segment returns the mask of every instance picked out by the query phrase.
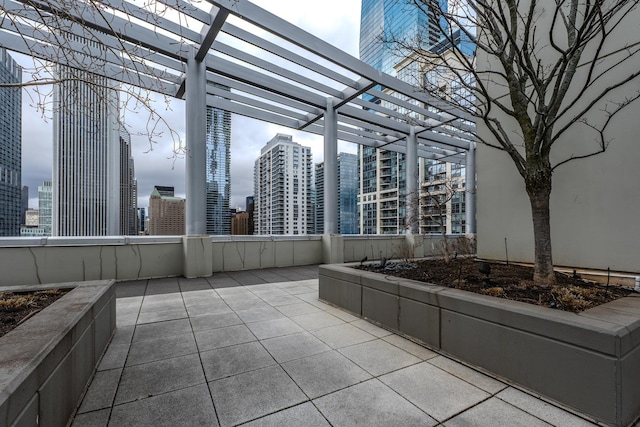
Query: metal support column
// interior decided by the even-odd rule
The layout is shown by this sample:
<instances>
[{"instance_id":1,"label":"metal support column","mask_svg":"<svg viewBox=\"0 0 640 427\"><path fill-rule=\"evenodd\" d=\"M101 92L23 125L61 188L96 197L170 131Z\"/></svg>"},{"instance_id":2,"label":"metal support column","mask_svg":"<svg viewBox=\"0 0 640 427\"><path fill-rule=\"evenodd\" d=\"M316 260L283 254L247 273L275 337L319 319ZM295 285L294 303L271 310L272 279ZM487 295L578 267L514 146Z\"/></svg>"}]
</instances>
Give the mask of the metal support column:
<instances>
[{"instance_id":1,"label":"metal support column","mask_svg":"<svg viewBox=\"0 0 640 427\"><path fill-rule=\"evenodd\" d=\"M465 187L466 191L465 198L466 220L465 218L466 226L466 234L476 234L476 147L475 142L471 142L469 149L466 153Z\"/></svg>"},{"instance_id":2,"label":"metal support column","mask_svg":"<svg viewBox=\"0 0 640 427\"><path fill-rule=\"evenodd\" d=\"M411 125L409 135L407 136L406 163L406 222L407 232L411 234L418 234L419 215L418 172L417 166L418 162L417 138L415 132L415 127Z\"/></svg>"},{"instance_id":3,"label":"metal support column","mask_svg":"<svg viewBox=\"0 0 640 427\"><path fill-rule=\"evenodd\" d=\"M206 106L206 66L204 62L195 58L196 53L194 49L190 55L187 63L186 78L186 146L187 150L185 186L186 194L186 210L185 217L187 236L206 234Z\"/></svg>"},{"instance_id":4,"label":"metal support column","mask_svg":"<svg viewBox=\"0 0 640 427\"><path fill-rule=\"evenodd\" d=\"M337 154L337 115L334 106L334 102L333 98L328 98L327 103L327 107L324 116L324 234L338 234L338 211L339 207L338 203Z\"/></svg>"}]
</instances>

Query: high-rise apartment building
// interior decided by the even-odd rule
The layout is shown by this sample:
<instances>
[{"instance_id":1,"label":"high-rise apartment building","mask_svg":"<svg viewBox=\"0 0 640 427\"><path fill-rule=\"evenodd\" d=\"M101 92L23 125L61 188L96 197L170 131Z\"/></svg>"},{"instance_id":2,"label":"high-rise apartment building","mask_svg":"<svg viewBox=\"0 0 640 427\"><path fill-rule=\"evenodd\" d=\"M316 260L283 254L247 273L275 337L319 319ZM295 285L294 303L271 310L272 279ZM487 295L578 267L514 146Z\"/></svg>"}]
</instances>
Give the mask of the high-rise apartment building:
<instances>
[{"instance_id":1,"label":"high-rise apartment building","mask_svg":"<svg viewBox=\"0 0 640 427\"><path fill-rule=\"evenodd\" d=\"M447 42L442 39L442 29L446 27L444 22L439 22L432 12L420 9L402 0L362 0L360 43L360 58L375 68L419 87L423 87L423 79L429 75L415 61L407 61L401 49L391 41L402 41L414 47L420 46L422 49L440 52L447 49ZM359 181L360 185L358 198L360 231L363 234L397 234L406 232L408 222L407 213L407 200L413 199L406 192L406 160L404 154L363 146L359 146ZM417 166L421 176L410 179L420 179L420 192L441 188L443 181L435 185L428 174L434 165L421 157ZM460 225L458 217L442 218L443 223L448 225L447 232L464 232L464 220ZM420 224L420 231L425 232L435 232L440 229L430 219L429 224ZM464 206L455 203L448 207L449 211L457 207L464 214ZM448 0L439 0L440 7L446 9ZM424 194L418 194L413 200L424 201ZM445 169L450 171L459 167L445 164ZM426 206L416 207L421 212L425 212ZM447 176L448 182L459 181ZM465 197L456 195L456 200Z\"/></svg>"},{"instance_id":2,"label":"high-rise apartment building","mask_svg":"<svg viewBox=\"0 0 640 427\"><path fill-rule=\"evenodd\" d=\"M21 208L22 224L27 224L26 213L28 209L29 211L29 187L25 185L25 186L22 187L21 194Z\"/></svg>"},{"instance_id":3,"label":"high-rise apartment building","mask_svg":"<svg viewBox=\"0 0 640 427\"><path fill-rule=\"evenodd\" d=\"M231 216L231 235L249 235L248 229L249 221L249 212L237 212Z\"/></svg>"},{"instance_id":4,"label":"high-rise apartment building","mask_svg":"<svg viewBox=\"0 0 640 427\"><path fill-rule=\"evenodd\" d=\"M344 153L339 153L337 157L338 191L338 232L341 234L358 234L359 230L358 223L358 156L354 154ZM316 164L315 170L316 200L315 206L317 214L316 233L321 235L324 231L324 162Z\"/></svg>"},{"instance_id":5,"label":"high-rise apartment building","mask_svg":"<svg viewBox=\"0 0 640 427\"><path fill-rule=\"evenodd\" d=\"M119 136L119 151L120 157L119 161L120 171L120 198L119 202L120 212L120 217L119 224L120 230L119 234L124 235L137 235L137 183L135 176L134 160L131 154L131 143L130 134L122 127Z\"/></svg>"},{"instance_id":6,"label":"high-rise apartment building","mask_svg":"<svg viewBox=\"0 0 640 427\"><path fill-rule=\"evenodd\" d=\"M173 190L171 190L171 195L162 195L155 186L149 198L149 235L185 235L185 201L184 199L173 196Z\"/></svg>"},{"instance_id":7,"label":"high-rise apartment building","mask_svg":"<svg viewBox=\"0 0 640 427\"><path fill-rule=\"evenodd\" d=\"M42 186L38 186L38 204L39 224L39 228L43 229L43 235L47 236L51 236L52 220L52 181L44 181Z\"/></svg>"},{"instance_id":8,"label":"high-rise apartment building","mask_svg":"<svg viewBox=\"0 0 640 427\"><path fill-rule=\"evenodd\" d=\"M20 87L2 87L0 91L0 142L0 236L20 236L20 226L24 219L22 212L21 161L21 123L22 91ZM16 84L22 82L22 70L4 48L0 48L0 83Z\"/></svg>"},{"instance_id":9,"label":"high-rise apartment building","mask_svg":"<svg viewBox=\"0 0 640 427\"><path fill-rule=\"evenodd\" d=\"M311 234L313 230L311 193L312 189L312 156L310 147L304 147L294 141L290 135L278 134L262 148L260 157L255 161L254 176L254 210L255 234L271 234L288 235Z\"/></svg>"},{"instance_id":10,"label":"high-rise apartment building","mask_svg":"<svg viewBox=\"0 0 640 427\"><path fill-rule=\"evenodd\" d=\"M63 66L57 66L57 76L62 81L54 86L53 138L54 148L53 167L52 236L99 236L119 234L120 204L119 134L117 93L113 84L106 78Z\"/></svg>"},{"instance_id":11,"label":"high-rise apartment building","mask_svg":"<svg viewBox=\"0 0 640 427\"><path fill-rule=\"evenodd\" d=\"M207 117L206 150L207 154L206 165L206 222L207 234L214 235L231 235L230 196L230 155L231 133L231 113L211 107L207 107Z\"/></svg>"}]
</instances>

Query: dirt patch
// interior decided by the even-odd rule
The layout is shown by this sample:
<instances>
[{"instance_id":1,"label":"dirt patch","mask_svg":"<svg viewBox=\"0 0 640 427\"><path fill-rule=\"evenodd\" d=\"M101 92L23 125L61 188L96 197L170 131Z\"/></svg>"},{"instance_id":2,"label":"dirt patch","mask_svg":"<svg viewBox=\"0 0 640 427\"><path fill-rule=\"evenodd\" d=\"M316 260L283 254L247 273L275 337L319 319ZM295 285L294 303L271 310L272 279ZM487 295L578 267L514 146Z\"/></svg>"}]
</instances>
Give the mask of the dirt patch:
<instances>
[{"instance_id":1,"label":"dirt patch","mask_svg":"<svg viewBox=\"0 0 640 427\"><path fill-rule=\"evenodd\" d=\"M29 292L0 292L0 337L4 335L28 319L60 298L71 289L52 289L43 291Z\"/></svg>"},{"instance_id":2,"label":"dirt patch","mask_svg":"<svg viewBox=\"0 0 640 427\"><path fill-rule=\"evenodd\" d=\"M507 299L519 301L566 311L579 312L628 295L634 291L626 287L618 285L612 281L609 285L584 280L577 276L556 273L558 285L553 287L534 283L533 278L533 268L525 266L510 264L490 263L490 275L480 273L479 268L481 263L471 258L459 258L446 263L441 259L423 260L407 264L390 263L382 269L379 262L365 264L356 268L392 276L405 278Z\"/></svg>"}]
</instances>

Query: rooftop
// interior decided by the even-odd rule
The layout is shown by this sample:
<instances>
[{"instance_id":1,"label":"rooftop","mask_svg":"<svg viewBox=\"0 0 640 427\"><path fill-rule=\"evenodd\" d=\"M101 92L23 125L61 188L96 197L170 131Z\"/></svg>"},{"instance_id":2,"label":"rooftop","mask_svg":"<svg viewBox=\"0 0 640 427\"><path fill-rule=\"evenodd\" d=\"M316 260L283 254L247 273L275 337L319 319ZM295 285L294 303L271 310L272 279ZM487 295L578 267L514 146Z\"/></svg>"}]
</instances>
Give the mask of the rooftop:
<instances>
[{"instance_id":1,"label":"rooftop","mask_svg":"<svg viewBox=\"0 0 640 427\"><path fill-rule=\"evenodd\" d=\"M592 423L513 386L318 300L318 266L293 267L219 273L205 279L168 278L121 282L117 284L117 332L102 360L71 426L246 425L330 425L513 426L586 426Z\"/></svg>"}]
</instances>

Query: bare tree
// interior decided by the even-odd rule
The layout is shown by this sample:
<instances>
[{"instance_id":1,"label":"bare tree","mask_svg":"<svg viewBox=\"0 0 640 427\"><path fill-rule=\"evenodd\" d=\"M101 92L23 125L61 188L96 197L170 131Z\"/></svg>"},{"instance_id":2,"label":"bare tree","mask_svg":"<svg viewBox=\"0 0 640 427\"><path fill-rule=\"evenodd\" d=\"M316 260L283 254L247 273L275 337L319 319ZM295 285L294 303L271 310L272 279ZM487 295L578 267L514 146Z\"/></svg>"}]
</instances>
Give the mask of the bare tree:
<instances>
[{"instance_id":1,"label":"bare tree","mask_svg":"<svg viewBox=\"0 0 640 427\"><path fill-rule=\"evenodd\" d=\"M425 41L418 36L410 39L389 39L403 56L412 55L422 64L422 69L441 74L437 85L420 80L415 82L448 104L466 111L488 130L488 136L478 135L481 143L507 153L523 180L530 201L534 230L535 264L534 280L542 283L555 284L551 243L550 214L549 208L553 174L556 169L570 162L604 153L611 141L608 132L616 115L640 96L637 86L638 68L630 62L638 56L640 40L629 41L628 34L620 32L621 27L637 20L640 15L637 6L640 0L526 0L450 0L446 10L438 0L406 0L410 4L430 14L441 29L448 48L435 52L425 50ZM585 141L578 151L561 158L560 150L551 151L568 140L561 137L580 125L593 132L593 141Z\"/></svg>"},{"instance_id":2,"label":"bare tree","mask_svg":"<svg viewBox=\"0 0 640 427\"><path fill-rule=\"evenodd\" d=\"M444 176L439 178L436 174L436 179L423 184L420 193L420 215L421 225L425 232L432 232L435 228L442 238L442 245L441 249L446 263L449 262L454 254L455 249L454 245L450 242L447 228L447 224L451 219L453 212L453 206L454 199L462 197L464 190L460 184L460 180L455 178Z\"/></svg>"},{"instance_id":3,"label":"bare tree","mask_svg":"<svg viewBox=\"0 0 640 427\"><path fill-rule=\"evenodd\" d=\"M158 138L167 132L173 141L176 154L184 149L179 133L162 115L170 107L171 97L167 95L166 87L180 84L180 73L159 63L157 53L149 46L135 38L135 26L142 26L149 31L157 31L169 22L183 16L184 8L197 8L186 3L176 2L170 6L171 2L146 2L141 6L125 2L89 0L4 0L0 5L0 27L5 30L0 38L0 45L33 58L33 65L24 69L25 80L17 84L0 83L0 87L15 86L28 87L32 104L45 119L54 111L59 111L71 103L77 90L89 90L94 94L90 99L99 98L113 110L119 112L119 126L126 123L127 114L146 113L146 128L131 133L147 136L151 149ZM177 35L165 30L166 38L172 39L174 43L166 49L178 54L186 47L187 38L182 35L182 26L174 22L169 28L178 30ZM54 87L66 84L65 99L56 99ZM113 92L118 92L120 96L113 96Z\"/></svg>"}]
</instances>

